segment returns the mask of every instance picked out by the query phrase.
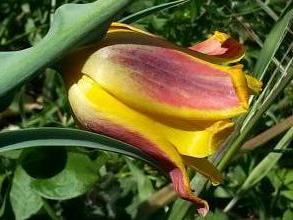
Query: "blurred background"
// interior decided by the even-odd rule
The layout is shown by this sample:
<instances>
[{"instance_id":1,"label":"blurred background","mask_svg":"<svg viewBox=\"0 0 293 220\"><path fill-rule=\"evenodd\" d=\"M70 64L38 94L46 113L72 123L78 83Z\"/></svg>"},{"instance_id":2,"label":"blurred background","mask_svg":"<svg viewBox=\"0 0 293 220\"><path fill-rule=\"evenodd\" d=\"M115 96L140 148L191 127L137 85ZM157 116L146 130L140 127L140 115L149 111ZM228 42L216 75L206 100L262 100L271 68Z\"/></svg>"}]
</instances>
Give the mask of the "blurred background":
<instances>
[{"instance_id":1,"label":"blurred background","mask_svg":"<svg viewBox=\"0 0 293 220\"><path fill-rule=\"evenodd\" d=\"M116 219L123 220L143 218L136 213L140 212L142 202L149 198L158 190L170 183L159 171L142 162L115 154L82 149L70 150L62 150L45 149L41 151L36 149L9 152L0 155L0 197L1 205L0 214L2 219L37 219ZM270 139L264 143L248 144L248 150L240 152L225 171L225 182L219 186L203 192L201 196L211 203L212 211L206 219L272 219L293 220L293 173L292 152L284 153L278 162L261 181L243 195L230 211L224 212L223 210L239 189L257 163L273 148L283 135L284 126L292 126L293 100L293 83L291 82L258 123L251 134L251 139L272 127L279 132L267 132L263 138ZM228 33L245 45L247 50L246 56L242 62L247 72L252 72L257 60L261 58L259 53L268 34L277 20L292 8L292 0L193 0L189 3L154 14L138 21L134 25L166 38L179 45L187 47L206 38L216 30ZM23 128L48 126L61 127L75 127L67 100L62 78L54 69L46 68L41 75L19 89L11 105L0 114L0 127L2 131ZM0 0L0 51L9 51L25 49L37 43L48 31L54 10L64 3L86 3L92 1L36 0ZM33 196L31 187L26 173L19 169L19 164L33 177L40 177L47 181L48 189L54 189L56 183L72 185L72 179L77 178L76 183L83 189L77 193L66 187L52 195L44 189L40 189L49 199L41 200ZM276 61L269 66L268 71L273 73L279 65L285 65L292 57L292 31L289 29L275 57ZM163 0L137 0L116 19L121 18L143 9L167 2ZM152 210L145 210L141 213L149 212L149 219L168 219L168 210L172 210L172 198L169 203ZM76 170L77 164L95 169L95 175L89 175L81 168ZM197 219L193 208L185 215L184 219ZM65 165L69 173L63 173ZM56 178L54 183L46 180Z\"/></svg>"}]
</instances>

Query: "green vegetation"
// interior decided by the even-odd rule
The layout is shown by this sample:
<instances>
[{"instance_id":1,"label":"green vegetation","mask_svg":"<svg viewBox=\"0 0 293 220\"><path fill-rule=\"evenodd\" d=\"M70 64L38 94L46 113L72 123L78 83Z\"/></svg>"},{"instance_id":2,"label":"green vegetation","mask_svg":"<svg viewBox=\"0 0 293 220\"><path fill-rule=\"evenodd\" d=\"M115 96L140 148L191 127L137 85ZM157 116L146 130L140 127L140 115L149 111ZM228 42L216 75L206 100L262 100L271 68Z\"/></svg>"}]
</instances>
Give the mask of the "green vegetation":
<instances>
[{"instance_id":1,"label":"green vegetation","mask_svg":"<svg viewBox=\"0 0 293 220\"><path fill-rule=\"evenodd\" d=\"M90 29L77 31L84 23L78 18L84 18L82 11L89 12L88 8L73 8L66 10L66 16L76 20L75 26L65 32L61 29L41 46L42 52L46 46L60 45L61 34L66 38L62 48L48 48L51 52L40 62L40 47L33 52L18 54L3 53L2 51L15 51L25 49L35 45L44 37L53 21L55 9L66 3L86 3L94 1L78 0L73 1L35 0L1 0L0 5L0 111L0 218L6 220L19 219L124 219L190 219L203 219L195 215L195 208L187 202L176 198L169 187L169 181L161 171L155 168L156 162L140 152L130 149L128 145L85 132L75 133L76 126L72 117L63 80L54 65L54 61L75 45L100 38L105 31L104 22L114 16L115 20L126 18L137 26L163 37L179 45L187 47L206 38L216 30L227 32L246 46L247 54L242 62L248 72L263 80L264 88L261 94L252 100L252 107L246 116L235 119L238 125L232 137L227 140L225 147L225 155L221 150L213 160L223 172L225 176L225 182L217 187L209 186L202 177L196 175L192 182L195 189L204 198L209 201L212 211L205 219L276 219L289 220L293 219L293 165L292 161L293 87L292 0L250 0L208 1L200 0L180 1L160 7L153 7L169 2L162 0L149 0L123 1L107 11L105 17L99 19L99 15L106 8L92 7ZM25 75L25 85L21 77L6 79L2 73ZM48 129L40 130L39 127L67 128L66 130ZM35 59L27 59L27 64L23 64L23 55ZM39 130L27 130L24 134L20 129L35 128ZM150 9L134 16L128 17L144 9ZM85 39L84 32L92 34ZM123 7L123 12L118 12L119 7ZM3 133L14 130L18 130L13 133ZM22 69L12 68L23 65ZM194 175L194 171L190 171L190 176ZM139 159L132 159L125 154Z\"/></svg>"}]
</instances>

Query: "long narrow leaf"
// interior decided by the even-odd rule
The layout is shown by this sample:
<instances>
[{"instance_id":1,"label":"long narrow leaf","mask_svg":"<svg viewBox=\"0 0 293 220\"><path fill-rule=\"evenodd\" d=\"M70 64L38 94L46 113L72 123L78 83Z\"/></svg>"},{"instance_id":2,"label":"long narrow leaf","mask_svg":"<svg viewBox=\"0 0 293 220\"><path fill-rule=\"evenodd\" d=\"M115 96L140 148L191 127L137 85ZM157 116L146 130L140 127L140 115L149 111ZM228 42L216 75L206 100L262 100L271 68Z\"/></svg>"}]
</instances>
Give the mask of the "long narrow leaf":
<instances>
[{"instance_id":1,"label":"long narrow leaf","mask_svg":"<svg viewBox=\"0 0 293 220\"><path fill-rule=\"evenodd\" d=\"M0 52L0 99L6 95L10 91L31 78L36 75L39 70L47 66L64 55L68 51L81 44L93 39L100 39L104 34L113 17L132 0L99 0L92 3L84 4L65 4L58 9L54 15L53 23L47 35L35 46L25 50L13 52Z\"/></svg>"},{"instance_id":2,"label":"long narrow leaf","mask_svg":"<svg viewBox=\"0 0 293 220\"><path fill-rule=\"evenodd\" d=\"M191 0L176 0L178 1L174 1L158 5L151 7L130 15L126 17L119 20L119 22L121 22L129 24L139 20L145 17L160 11L168 9L182 5L190 1Z\"/></svg>"},{"instance_id":3,"label":"long narrow leaf","mask_svg":"<svg viewBox=\"0 0 293 220\"><path fill-rule=\"evenodd\" d=\"M250 173L246 180L245 181L239 189L238 192L235 197L231 200L227 206L226 205L225 211L229 211L236 203L239 199L242 194L246 191L254 186L263 179L276 164L280 158L281 158L282 154L276 153L269 153ZM283 150L287 148L292 140L293 140L293 128L292 126L278 143L274 149L275 150Z\"/></svg>"},{"instance_id":4,"label":"long narrow leaf","mask_svg":"<svg viewBox=\"0 0 293 220\"><path fill-rule=\"evenodd\" d=\"M257 78L262 79L271 61L285 36L287 30L293 17L293 9L291 9L273 28L265 40L263 48L259 56L260 58L257 62L253 72Z\"/></svg>"},{"instance_id":5,"label":"long narrow leaf","mask_svg":"<svg viewBox=\"0 0 293 220\"><path fill-rule=\"evenodd\" d=\"M153 159L149 156L145 154L139 149L127 144L117 140L101 135L86 131L76 129L62 128L34 128L30 129L26 129L13 131L9 131L0 133L0 153L12 150L34 147L52 146L85 147L91 148L123 154L128 156L142 160L160 169L158 163Z\"/></svg>"},{"instance_id":6,"label":"long narrow leaf","mask_svg":"<svg viewBox=\"0 0 293 220\"><path fill-rule=\"evenodd\" d=\"M274 91L268 96L263 104L259 106L253 114L251 114L251 108L248 113L248 117L243 117L241 119L242 129L240 133L238 129L231 138L225 144L226 147L217 154L215 161L220 163L217 164L218 169L223 170L227 165L231 159L240 148L245 141L250 131L261 117L267 110L271 105L276 98L282 91L289 82L293 79L293 74L292 69L289 65L285 74L284 72L284 77L278 82L278 86L274 87ZM283 36L290 23L293 16L293 9L291 9L273 28L266 40L260 56L255 68L254 73L256 74L257 78L261 78L266 71L275 53L278 49L282 41L284 36ZM182 209L181 216L184 216L187 212L185 207L189 206L190 208L190 203L183 204L178 199L173 206L170 212L170 216L176 216L176 210ZM246 123L243 127L243 120L249 118L250 118L249 123ZM282 32L281 36L279 32ZM170 220L173 218L168 218ZM253 117L249 117L250 115Z\"/></svg>"}]
</instances>

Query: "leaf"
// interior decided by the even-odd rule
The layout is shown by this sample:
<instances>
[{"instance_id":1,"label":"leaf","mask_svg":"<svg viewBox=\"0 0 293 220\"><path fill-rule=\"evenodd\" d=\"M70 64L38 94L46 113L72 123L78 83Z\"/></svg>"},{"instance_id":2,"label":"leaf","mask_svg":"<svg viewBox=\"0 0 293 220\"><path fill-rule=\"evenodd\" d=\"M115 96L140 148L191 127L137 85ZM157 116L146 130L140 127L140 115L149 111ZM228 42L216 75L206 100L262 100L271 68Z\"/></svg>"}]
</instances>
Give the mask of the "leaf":
<instances>
[{"instance_id":1,"label":"leaf","mask_svg":"<svg viewBox=\"0 0 293 220\"><path fill-rule=\"evenodd\" d=\"M160 168L159 163L149 156L137 148L117 140L101 135L86 131L76 129L62 128L33 128L29 129L25 129L13 131L0 132L0 153L12 150L27 148L32 147L44 147L48 146L55 147L65 146L72 147L76 146L81 147L86 147L91 148L123 154L128 156L142 160L157 168L162 171Z\"/></svg>"},{"instance_id":2,"label":"leaf","mask_svg":"<svg viewBox=\"0 0 293 220\"><path fill-rule=\"evenodd\" d=\"M15 88L36 75L39 70L47 66L58 59L60 59L65 53L74 48L93 39L101 39L112 19L120 10L129 4L131 0L99 0L92 3L84 4L65 4L56 10L51 28L45 37L33 47L24 50L13 52L0 52L0 79L0 99L4 97Z\"/></svg>"},{"instance_id":3,"label":"leaf","mask_svg":"<svg viewBox=\"0 0 293 220\"><path fill-rule=\"evenodd\" d=\"M293 16L293 9L291 9L280 21L276 23L264 42L264 45L261 51L259 56L260 58L257 62L253 72L258 79L262 79L271 61L279 47L281 43L284 38L288 28Z\"/></svg>"},{"instance_id":4,"label":"leaf","mask_svg":"<svg viewBox=\"0 0 293 220\"><path fill-rule=\"evenodd\" d=\"M28 219L31 216L39 211L43 205L43 203L41 197L33 191L30 185L32 180L32 178L26 174L24 170L19 166L15 171L12 183L12 187L10 193L10 200L15 216L16 220Z\"/></svg>"},{"instance_id":5,"label":"leaf","mask_svg":"<svg viewBox=\"0 0 293 220\"><path fill-rule=\"evenodd\" d=\"M243 191L247 190L252 187L267 175L269 172L275 165L281 157L282 156L281 154L273 153L269 153L250 173L249 175L243 184L240 188L239 191ZM288 147L293 138L293 128L292 126L278 143L274 149L284 149Z\"/></svg>"},{"instance_id":6,"label":"leaf","mask_svg":"<svg viewBox=\"0 0 293 220\"><path fill-rule=\"evenodd\" d=\"M281 195L292 201L293 201L293 191L291 190L284 190L280 192Z\"/></svg>"},{"instance_id":7,"label":"leaf","mask_svg":"<svg viewBox=\"0 0 293 220\"><path fill-rule=\"evenodd\" d=\"M1 197L0 202L1 200L0 209L0 219L3 216L5 211L6 205L7 200L8 190L4 190L3 187L4 184L3 184L7 176L6 174L0 174L0 199Z\"/></svg>"},{"instance_id":8,"label":"leaf","mask_svg":"<svg viewBox=\"0 0 293 220\"><path fill-rule=\"evenodd\" d=\"M28 149L24 150L22 154L21 155L21 164L22 168L26 171L27 174L34 178L49 178L54 176L60 172L64 169L67 161L67 153L66 149L62 148L61 148L42 147L44 148L36 148ZM54 163L52 163L52 158L54 158Z\"/></svg>"},{"instance_id":9,"label":"leaf","mask_svg":"<svg viewBox=\"0 0 293 220\"><path fill-rule=\"evenodd\" d=\"M179 199L177 199L174 204L171 210L169 215L168 220L171 220L184 219L184 218L188 211L191 206L192 206L191 203L185 200Z\"/></svg>"},{"instance_id":10,"label":"leaf","mask_svg":"<svg viewBox=\"0 0 293 220\"><path fill-rule=\"evenodd\" d=\"M285 211L283 215L282 220L292 220L293 218L293 211L289 209Z\"/></svg>"},{"instance_id":11,"label":"leaf","mask_svg":"<svg viewBox=\"0 0 293 220\"><path fill-rule=\"evenodd\" d=\"M274 188L275 191L279 190L279 189L284 183L283 184L283 179L284 179L286 174L285 174L284 170L280 169L272 169L267 175L267 177Z\"/></svg>"},{"instance_id":12,"label":"leaf","mask_svg":"<svg viewBox=\"0 0 293 220\"><path fill-rule=\"evenodd\" d=\"M234 197L225 208L226 212L230 210L236 203L240 198L243 193L254 186L266 176L267 176L270 171L276 164L280 158L281 158L282 154L276 153L269 153L250 173L249 175L242 185L238 190L237 194ZM293 127L291 127L282 138L275 147L274 149L284 149L288 147L293 138Z\"/></svg>"},{"instance_id":13,"label":"leaf","mask_svg":"<svg viewBox=\"0 0 293 220\"><path fill-rule=\"evenodd\" d=\"M284 182L284 185L288 188L292 190L293 190L293 170L291 169L289 170L285 170L287 171Z\"/></svg>"},{"instance_id":14,"label":"leaf","mask_svg":"<svg viewBox=\"0 0 293 220\"><path fill-rule=\"evenodd\" d=\"M168 9L182 5L189 2L191 0L176 0L178 1L174 1L166 3L165 3L151 7L148 8L140 11L136 13L130 15L126 17L119 20L119 22L124 22L122 23L130 24L139 20L145 17L160 11Z\"/></svg>"},{"instance_id":15,"label":"leaf","mask_svg":"<svg viewBox=\"0 0 293 220\"><path fill-rule=\"evenodd\" d=\"M79 196L85 193L90 190L93 185L94 185L98 178L97 174L98 168L96 165L96 162L91 160L85 155L77 153L68 153L68 159L67 164L65 168L62 172L51 178L47 179L36 179L32 181L32 186L33 190L41 196L48 199L62 200L69 199Z\"/></svg>"},{"instance_id":16,"label":"leaf","mask_svg":"<svg viewBox=\"0 0 293 220\"><path fill-rule=\"evenodd\" d=\"M232 194L223 187L220 186L216 188L214 192L214 196L220 198L231 198L232 196Z\"/></svg>"},{"instance_id":17,"label":"leaf","mask_svg":"<svg viewBox=\"0 0 293 220\"><path fill-rule=\"evenodd\" d=\"M275 83L277 85L269 96L267 95L264 102L257 106L255 111L250 110L247 117L239 117L238 124L240 129L236 129L234 133L225 143L226 147L224 148L215 155L214 159L218 169L223 170L227 165L240 148L244 142L252 128L253 128L258 120L260 120L263 115L266 111L272 104L280 93L283 92L284 87L292 80L293 75L292 69L288 68L287 72L282 79L279 79L279 82ZM169 220L176 219L176 209L182 214L177 218L184 217L190 207L190 203L186 202L182 205L183 201L177 200L172 207L172 209L170 212L170 216ZM265 67L272 57L269 53L273 54L271 50L263 48L262 54L259 58L259 62L263 65L258 64L259 66L255 72L259 78L265 71ZM282 25L287 25L288 21L292 17L293 9L287 13L277 25L279 30ZM265 43L264 47L275 45L267 40L265 41L269 43ZM272 29L274 33L276 31L275 27ZM192 185L197 187L202 185Z\"/></svg>"},{"instance_id":18,"label":"leaf","mask_svg":"<svg viewBox=\"0 0 293 220\"><path fill-rule=\"evenodd\" d=\"M194 22L196 18L200 16L201 7L203 6L204 2L203 0L191 0L191 18L192 22Z\"/></svg>"},{"instance_id":19,"label":"leaf","mask_svg":"<svg viewBox=\"0 0 293 220\"><path fill-rule=\"evenodd\" d=\"M145 175L143 171L136 166L132 161L128 160L127 159L127 163L136 183L137 183L138 193L139 199L142 201L148 198L154 191L152 184L149 178Z\"/></svg>"},{"instance_id":20,"label":"leaf","mask_svg":"<svg viewBox=\"0 0 293 220\"><path fill-rule=\"evenodd\" d=\"M204 217L200 217L196 219L198 220L229 220L229 217L224 213L217 209L216 208L215 212L212 212L208 213L208 215Z\"/></svg>"},{"instance_id":21,"label":"leaf","mask_svg":"<svg viewBox=\"0 0 293 220\"><path fill-rule=\"evenodd\" d=\"M128 166L130 170L137 187L138 193L138 195L134 197L133 201L132 201L131 205L128 206L126 210L132 217L133 218L137 215L137 211L138 207L143 201L147 199L152 195L154 191L151 180L149 179L147 175L144 174L143 170L139 169L132 161L128 160L126 160Z\"/></svg>"}]
</instances>

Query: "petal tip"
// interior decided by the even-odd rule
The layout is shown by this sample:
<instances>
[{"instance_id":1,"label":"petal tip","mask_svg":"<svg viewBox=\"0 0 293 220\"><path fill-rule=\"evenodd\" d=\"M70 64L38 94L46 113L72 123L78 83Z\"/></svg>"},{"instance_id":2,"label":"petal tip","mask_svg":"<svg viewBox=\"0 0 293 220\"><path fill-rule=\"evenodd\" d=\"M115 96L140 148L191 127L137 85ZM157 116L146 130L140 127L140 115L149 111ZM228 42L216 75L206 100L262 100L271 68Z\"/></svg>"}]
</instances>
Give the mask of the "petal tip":
<instances>
[{"instance_id":1,"label":"petal tip","mask_svg":"<svg viewBox=\"0 0 293 220\"><path fill-rule=\"evenodd\" d=\"M197 208L197 211L200 216L205 217L209 211L209 207L207 203L206 203L204 207Z\"/></svg>"},{"instance_id":2,"label":"petal tip","mask_svg":"<svg viewBox=\"0 0 293 220\"><path fill-rule=\"evenodd\" d=\"M250 75L245 74L247 75L245 75L247 83L247 84L251 94L259 94L261 92L263 87L263 83L257 79Z\"/></svg>"},{"instance_id":3,"label":"petal tip","mask_svg":"<svg viewBox=\"0 0 293 220\"><path fill-rule=\"evenodd\" d=\"M222 44L227 40L230 38L231 38L231 36L225 33L217 31L215 31L213 37L217 40Z\"/></svg>"}]
</instances>

